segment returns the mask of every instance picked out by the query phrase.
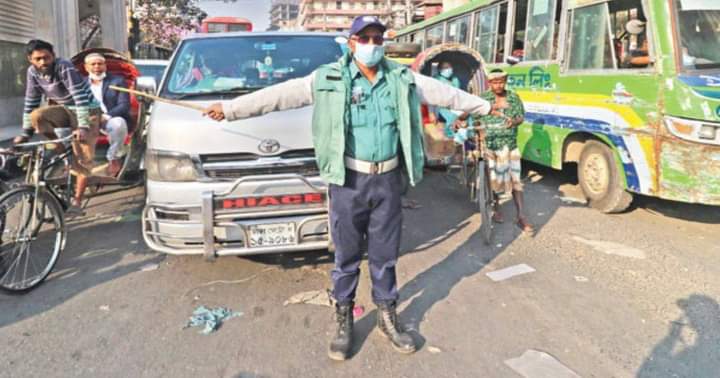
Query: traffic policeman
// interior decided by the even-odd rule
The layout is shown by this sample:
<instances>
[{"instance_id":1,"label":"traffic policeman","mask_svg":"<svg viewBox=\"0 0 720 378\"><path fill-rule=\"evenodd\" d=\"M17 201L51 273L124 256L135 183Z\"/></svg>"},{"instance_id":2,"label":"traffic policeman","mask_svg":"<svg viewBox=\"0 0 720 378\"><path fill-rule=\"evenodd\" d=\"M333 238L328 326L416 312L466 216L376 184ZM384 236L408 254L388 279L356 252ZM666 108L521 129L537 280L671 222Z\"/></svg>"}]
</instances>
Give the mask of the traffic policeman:
<instances>
[{"instance_id":1,"label":"traffic policeman","mask_svg":"<svg viewBox=\"0 0 720 378\"><path fill-rule=\"evenodd\" d=\"M414 353L416 347L412 337L402 330L397 320L396 305L398 298L396 271L402 227L401 190L401 168L405 169L412 185L421 181L424 162L420 103L463 111L463 121L470 114L487 114L491 109L489 102L428 77L414 73L404 66L385 59L383 46L386 27L374 16L360 16L355 19L351 26L348 52L337 62L322 66L307 77L290 80L232 100L214 104L206 109L205 114L218 121L225 119L230 121L257 116L270 112L314 105L313 122L313 136L317 162L323 179L329 184L331 235L336 247L335 266L332 272L333 295L336 300L337 331L329 347L329 357L336 360L347 360L352 348L353 306L360 270L363 240L367 240L369 267L372 284L372 299L379 308L377 322L379 331L388 338L395 349L402 353Z\"/></svg>"}]
</instances>

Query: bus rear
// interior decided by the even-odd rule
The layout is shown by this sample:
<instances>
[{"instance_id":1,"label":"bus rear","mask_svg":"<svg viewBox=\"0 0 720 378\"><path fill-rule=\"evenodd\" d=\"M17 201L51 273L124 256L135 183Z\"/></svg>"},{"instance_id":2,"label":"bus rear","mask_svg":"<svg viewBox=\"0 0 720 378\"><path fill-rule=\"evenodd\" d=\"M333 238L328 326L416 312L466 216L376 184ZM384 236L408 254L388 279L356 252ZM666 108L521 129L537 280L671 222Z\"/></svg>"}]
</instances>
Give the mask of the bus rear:
<instances>
[{"instance_id":1,"label":"bus rear","mask_svg":"<svg viewBox=\"0 0 720 378\"><path fill-rule=\"evenodd\" d=\"M210 17L203 20L200 28L200 32L205 33L234 32L243 32L241 31L251 32L253 28L251 21L247 19L235 17Z\"/></svg>"}]
</instances>

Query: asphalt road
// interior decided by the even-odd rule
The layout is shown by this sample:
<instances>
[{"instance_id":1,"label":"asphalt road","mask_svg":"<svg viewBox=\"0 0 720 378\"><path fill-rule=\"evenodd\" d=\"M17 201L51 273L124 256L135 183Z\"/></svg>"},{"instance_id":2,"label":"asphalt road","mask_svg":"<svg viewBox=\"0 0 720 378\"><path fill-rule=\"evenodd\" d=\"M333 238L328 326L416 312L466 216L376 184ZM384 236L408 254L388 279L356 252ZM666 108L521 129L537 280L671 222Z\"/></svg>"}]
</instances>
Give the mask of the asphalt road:
<instances>
[{"instance_id":1,"label":"asphalt road","mask_svg":"<svg viewBox=\"0 0 720 378\"><path fill-rule=\"evenodd\" d=\"M523 235L508 221L513 218L511 202L504 205L507 222L495 228L496 238L488 248L475 233L479 220L461 187L442 172L433 172L408 195L423 207L405 210L402 257L398 266L401 322L411 329L421 348L412 356L399 355L374 331L375 313L369 294L369 281L365 264L357 301L366 310L356 323L356 351L351 361L331 362L325 354L333 328L331 308L310 304L282 305L297 292L328 289L333 257L325 252L222 259L210 264L198 257L168 257L149 251L141 239L139 217L144 196L141 187L92 199L87 218L71 221L68 246L47 283L25 296L0 296L0 376L71 376L332 377L492 377L547 376L620 377L718 377L720 370L720 212L717 208L640 198L629 212L617 215L603 215L577 202L578 190L571 175L547 170L531 171L526 188L529 212L538 229L534 236ZM198 305L226 307L242 313L208 336L183 326ZM525 263L533 271L495 282L485 274Z\"/></svg>"}]
</instances>

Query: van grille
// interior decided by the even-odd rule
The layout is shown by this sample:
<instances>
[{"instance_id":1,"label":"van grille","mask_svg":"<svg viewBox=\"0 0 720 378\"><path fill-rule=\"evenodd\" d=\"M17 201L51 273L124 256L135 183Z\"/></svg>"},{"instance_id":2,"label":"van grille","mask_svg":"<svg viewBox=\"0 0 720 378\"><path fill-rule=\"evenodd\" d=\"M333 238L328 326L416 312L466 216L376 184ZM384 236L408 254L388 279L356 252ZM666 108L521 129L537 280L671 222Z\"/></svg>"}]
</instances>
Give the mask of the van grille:
<instances>
[{"instance_id":1,"label":"van grille","mask_svg":"<svg viewBox=\"0 0 720 378\"><path fill-rule=\"evenodd\" d=\"M200 156L203 172L208 178L227 179L232 179L250 175L267 175L295 173L308 177L317 176L319 173L313 149L287 151L281 154L273 156L265 156L249 153L227 154L209 154Z\"/></svg>"}]
</instances>

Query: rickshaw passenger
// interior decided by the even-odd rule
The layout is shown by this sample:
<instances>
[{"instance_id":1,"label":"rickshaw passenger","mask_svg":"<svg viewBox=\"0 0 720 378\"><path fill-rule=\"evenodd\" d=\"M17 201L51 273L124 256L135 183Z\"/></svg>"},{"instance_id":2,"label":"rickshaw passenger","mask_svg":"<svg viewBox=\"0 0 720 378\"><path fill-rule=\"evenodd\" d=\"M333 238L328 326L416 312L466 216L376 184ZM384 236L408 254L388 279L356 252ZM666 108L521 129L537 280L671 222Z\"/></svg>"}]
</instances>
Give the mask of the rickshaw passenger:
<instances>
[{"instance_id":1,"label":"rickshaw passenger","mask_svg":"<svg viewBox=\"0 0 720 378\"><path fill-rule=\"evenodd\" d=\"M431 113L431 118L430 116L431 123L435 123L439 120L444 122L444 127L445 135L450 138L454 137L455 133L452 127L455 125L458 115L450 109L444 108L436 108ZM438 74L433 76L436 79L455 88L461 89L461 83L459 79L455 74L451 62L444 61L439 64ZM469 121L469 125L473 122Z\"/></svg>"},{"instance_id":2,"label":"rickshaw passenger","mask_svg":"<svg viewBox=\"0 0 720 378\"><path fill-rule=\"evenodd\" d=\"M130 119L130 99L127 93L117 91L109 88L110 85L126 88L127 86L123 77L118 76L107 73L106 59L102 55L97 53L87 54L84 60L86 70L89 74L88 81L95 99L100 103L102 111L100 130L109 137L109 147L105 156L109 164L107 169L109 176L116 176L122 167L121 158L123 145L128 132L128 123Z\"/></svg>"},{"instance_id":3,"label":"rickshaw passenger","mask_svg":"<svg viewBox=\"0 0 720 378\"><path fill-rule=\"evenodd\" d=\"M70 61L55 57L53 46L49 43L41 40L32 40L26 44L26 52L30 65L27 70L27 85L24 104L22 134L14 138L13 144L26 143L36 131L50 139L57 139L56 128L71 128L76 135L72 145L75 155L72 168L77 177L75 194L67 213L82 214L81 204L92 168L101 113L100 105L95 99L88 83ZM50 101L59 104L40 108L43 95ZM58 145L59 149L65 148Z\"/></svg>"},{"instance_id":4,"label":"rickshaw passenger","mask_svg":"<svg viewBox=\"0 0 720 378\"><path fill-rule=\"evenodd\" d=\"M488 75L490 89L480 96L493 105L493 110L487 115L480 117L485 128L486 158L490 172L490 177L494 198L494 208L493 221L500 223L504 222L499 207L499 194L503 192L511 192L516 206L517 214L517 226L525 232L533 232L533 227L526 219L523 209L523 189L521 179L521 155L517 146L517 128L524 120L524 109L522 101L517 94L505 88L507 73L500 69L492 69Z\"/></svg>"}]
</instances>

